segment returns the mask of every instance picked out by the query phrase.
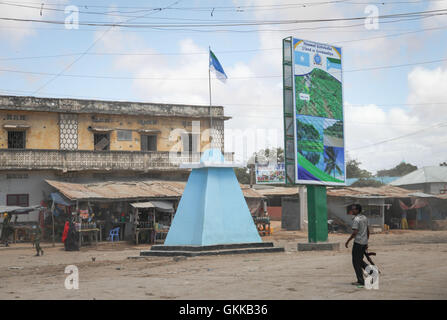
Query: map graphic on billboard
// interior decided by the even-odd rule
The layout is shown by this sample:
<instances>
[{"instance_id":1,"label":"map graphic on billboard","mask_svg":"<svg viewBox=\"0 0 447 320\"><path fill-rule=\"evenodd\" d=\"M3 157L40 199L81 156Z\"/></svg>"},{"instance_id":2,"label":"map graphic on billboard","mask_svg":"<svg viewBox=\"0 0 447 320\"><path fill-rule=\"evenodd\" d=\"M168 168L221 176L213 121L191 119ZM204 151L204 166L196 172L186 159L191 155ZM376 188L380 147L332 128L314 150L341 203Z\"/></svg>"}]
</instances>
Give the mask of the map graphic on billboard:
<instances>
[{"instance_id":1,"label":"map graphic on billboard","mask_svg":"<svg viewBox=\"0 0 447 320\"><path fill-rule=\"evenodd\" d=\"M345 185L345 163L342 76L341 48L315 42L293 38L293 79L294 101L295 136L296 157L295 184Z\"/></svg>"},{"instance_id":2,"label":"map graphic on billboard","mask_svg":"<svg viewBox=\"0 0 447 320\"><path fill-rule=\"evenodd\" d=\"M285 183L285 167L284 163L278 163L276 164L268 164L266 165L256 164L256 184L281 184Z\"/></svg>"}]
</instances>

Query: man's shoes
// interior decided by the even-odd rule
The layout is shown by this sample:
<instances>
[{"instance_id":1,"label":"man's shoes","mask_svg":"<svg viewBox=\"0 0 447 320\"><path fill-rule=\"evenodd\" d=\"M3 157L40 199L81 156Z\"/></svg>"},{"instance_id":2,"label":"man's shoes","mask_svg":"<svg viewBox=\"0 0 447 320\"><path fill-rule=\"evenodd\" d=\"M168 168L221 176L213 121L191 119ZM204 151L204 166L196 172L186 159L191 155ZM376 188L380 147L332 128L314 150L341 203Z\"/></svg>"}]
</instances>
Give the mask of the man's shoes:
<instances>
[{"instance_id":1,"label":"man's shoes","mask_svg":"<svg viewBox=\"0 0 447 320\"><path fill-rule=\"evenodd\" d=\"M38 253L34 256L39 256L39 253Z\"/></svg>"},{"instance_id":2,"label":"man's shoes","mask_svg":"<svg viewBox=\"0 0 447 320\"><path fill-rule=\"evenodd\" d=\"M364 283L357 282L352 282L351 284L360 287L358 286L362 286L363 288L364 284Z\"/></svg>"}]
</instances>

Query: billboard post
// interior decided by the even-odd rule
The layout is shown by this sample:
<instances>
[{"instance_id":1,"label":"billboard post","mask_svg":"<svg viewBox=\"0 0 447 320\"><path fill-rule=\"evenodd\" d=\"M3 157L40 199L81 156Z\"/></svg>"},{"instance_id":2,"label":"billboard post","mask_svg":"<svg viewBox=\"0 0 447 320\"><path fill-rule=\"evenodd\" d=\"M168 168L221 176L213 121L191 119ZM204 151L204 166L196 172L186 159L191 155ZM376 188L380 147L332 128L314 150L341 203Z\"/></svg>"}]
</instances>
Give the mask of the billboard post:
<instances>
[{"instance_id":1,"label":"billboard post","mask_svg":"<svg viewBox=\"0 0 447 320\"><path fill-rule=\"evenodd\" d=\"M289 37L283 40L283 92L284 134L286 183L294 185L306 185L307 189L308 213L308 233L309 243L327 242L327 215L326 186L345 186L345 178L344 119L342 81L342 52L341 48L326 44Z\"/></svg>"}]
</instances>

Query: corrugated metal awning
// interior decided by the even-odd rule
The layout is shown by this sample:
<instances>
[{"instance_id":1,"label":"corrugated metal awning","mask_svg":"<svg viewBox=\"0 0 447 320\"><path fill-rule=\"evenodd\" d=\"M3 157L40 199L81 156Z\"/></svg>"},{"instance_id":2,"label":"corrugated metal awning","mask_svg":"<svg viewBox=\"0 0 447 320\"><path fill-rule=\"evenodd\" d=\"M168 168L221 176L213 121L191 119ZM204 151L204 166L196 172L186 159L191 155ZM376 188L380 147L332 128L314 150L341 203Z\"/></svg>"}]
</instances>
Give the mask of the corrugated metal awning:
<instances>
[{"instance_id":1,"label":"corrugated metal awning","mask_svg":"<svg viewBox=\"0 0 447 320\"><path fill-rule=\"evenodd\" d=\"M96 132L110 132L114 130L113 128L109 128L95 127L89 127L89 130Z\"/></svg>"},{"instance_id":2,"label":"corrugated metal awning","mask_svg":"<svg viewBox=\"0 0 447 320\"><path fill-rule=\"evenodd\" d=\"M148 208L153 208L156 206L151 202L139 202L135 203L131 203L130 205L135 208L141 208L139 209Z\"/></svg>"},{"instance_id":3,"label":"corrugated metal awning","mask_svg":"<svg viewBox=\"0 0 447 320\"><path fill-rule=\"evenodd\" d=\"M27 207L13 206L0 206L0 213L4 213L21 214L29 213L29 212L40 209L42 207L39 205L36 205Z\"/></svg>"},{"instance_id":4,"label":"corrugated metal awning","mask_svg":"<svg viewBox=\"0 0 447 320\"><path fill-rule=\"evenodd\" d=\"M151 201L159 211L166 212L174 212L173 204L171 202L163 201Z\"/></svg>"},{"instance_id":5,"label":"corrugated metal awning","mask_svg":"<svg viewBox=\"0 0 447 320\"><path fill-rule=\"evenodd\" d=\"M3 127L5 130L22 129L22 130L30 128L32 126L25 124L4 124Z\"/></svg>"},{"instance_id":6,"label":"corrugated metal awning","mask_svg":"<svg viewBox=\"0 0 447 320\"><path fill-rule=\"evenodd\" d=\"M158 133L162 132L160 130L152 129L139 129L138 132L141 133L147 134L151 133L156 134L154 133Z\"/></svg>"}]
</instances>

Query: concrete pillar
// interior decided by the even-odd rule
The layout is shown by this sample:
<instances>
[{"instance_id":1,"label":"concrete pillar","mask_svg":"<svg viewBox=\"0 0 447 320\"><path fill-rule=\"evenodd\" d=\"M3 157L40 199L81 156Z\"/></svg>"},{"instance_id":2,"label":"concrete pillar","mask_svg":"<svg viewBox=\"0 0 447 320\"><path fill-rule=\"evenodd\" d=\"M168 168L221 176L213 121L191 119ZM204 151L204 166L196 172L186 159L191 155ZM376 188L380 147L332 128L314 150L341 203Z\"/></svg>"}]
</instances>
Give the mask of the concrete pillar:
<instances>
[{"instance_id":1,"label":"concrete pillar","mask_svg":"<svg viewBox=\"0 0 447 320\"><path fill-rule=\"evenodd\" d=\"M308 218L307 197L307 191L305 186L300 186L299 189L300 210L300 229L304 231L308 231Z\"/></svg>"},{"instance_id":2,"label":"concrete pillar","mask_svg":"<svg viewBox=\"0 0 447 320\"><path fill-rule=\"evenodd\" d=\"M308 185L307 188L308 212L308 239L309 243L326 242L328 239L327 214L327 207L326 186L320 186Z\"/></svg>"}]
</instances>

